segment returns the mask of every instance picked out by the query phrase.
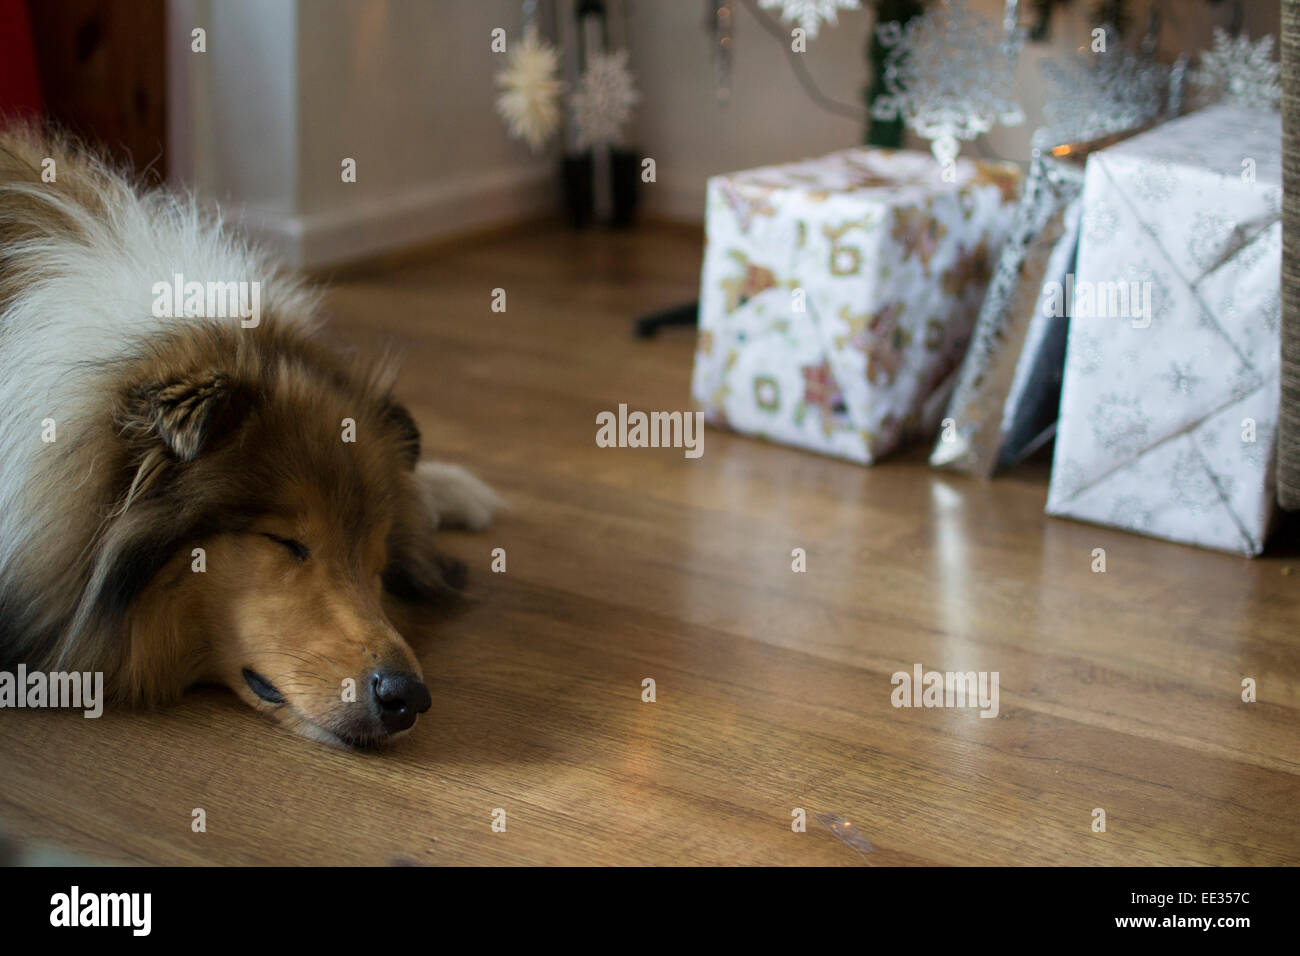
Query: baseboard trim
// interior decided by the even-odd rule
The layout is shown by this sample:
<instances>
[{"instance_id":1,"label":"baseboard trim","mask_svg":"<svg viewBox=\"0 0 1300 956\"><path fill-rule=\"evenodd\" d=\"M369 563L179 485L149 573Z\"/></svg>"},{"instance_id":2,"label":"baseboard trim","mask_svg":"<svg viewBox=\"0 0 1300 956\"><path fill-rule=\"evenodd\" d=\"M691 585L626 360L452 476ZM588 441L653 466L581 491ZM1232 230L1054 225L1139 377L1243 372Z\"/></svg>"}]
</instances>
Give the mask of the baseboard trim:
<instances>
[{"instance_id":1,"label":"baseboard trim","mask_svg":"<svg viewBox=\"0 0 1300 956\"><path fill-rule=\"evenodd\" d=\"M307 215L293 215L247 207L225 211L230 221L298 269L317 269L380 256L407 247L429 243L448 236L486 231L553 215L559 207L558 173L549 166L530 166L499 170L442 183L421 185L378 200Z\"/></svg>"}]
</instances>

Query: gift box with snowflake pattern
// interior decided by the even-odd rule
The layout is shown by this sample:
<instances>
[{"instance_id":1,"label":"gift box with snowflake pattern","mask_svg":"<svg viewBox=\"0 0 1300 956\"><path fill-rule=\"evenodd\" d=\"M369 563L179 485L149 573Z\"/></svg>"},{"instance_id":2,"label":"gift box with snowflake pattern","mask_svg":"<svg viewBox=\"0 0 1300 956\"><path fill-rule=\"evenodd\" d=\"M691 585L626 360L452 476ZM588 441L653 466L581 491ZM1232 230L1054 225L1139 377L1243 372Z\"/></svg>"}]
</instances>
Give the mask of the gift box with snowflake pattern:
<instances>
[{"instance_id":1,"label":"gift box with snowflake pattern","mask_svg":"<svg viewBox=\"0 0 1300 956\"><path fill-rule=\"evenodd\" d=\"M874 462L911 434L936 427L954 371L961 361L1000 246L1009 231L1019 182L1017 166L960 159L946 171L928 154L857 147L816 159L714 177L708 182L706 248L702 273L698 341L691 392L710 422L764 438L865 463Z\"/></svg>"},{"instance_id":2,"label":"gift box with snowflake pattern","mask_svg":"<svg viewBox=\"0 0 1300 956\"><path fill-rule=\"evenodd\" d=\"M1178 541L1250 555L1261 552L1273 513L1273 451L1279 400L1281 213L1281 125L1278 113L1214 105L1092 155L1086 165L1081 234L1048 512ZM1128 296L1128 313L1115 309Z\"/></svg>"}]
</instances>

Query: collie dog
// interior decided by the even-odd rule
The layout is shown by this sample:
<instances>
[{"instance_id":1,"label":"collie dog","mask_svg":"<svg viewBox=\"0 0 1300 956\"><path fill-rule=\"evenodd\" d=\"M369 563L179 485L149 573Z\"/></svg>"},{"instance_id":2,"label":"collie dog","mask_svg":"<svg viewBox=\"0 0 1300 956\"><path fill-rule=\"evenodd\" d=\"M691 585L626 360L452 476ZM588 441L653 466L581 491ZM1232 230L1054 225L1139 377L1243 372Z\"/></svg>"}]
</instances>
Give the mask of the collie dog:
<instances>
[{"instance_id":1,"label":"collie dog","mask_svg":"<svg viewBox=\"0 0 1300 956\"><path fill-rule=\"evenodd\" d=\"M19 128L0 133L0 667L24 663L29 670L102 672L109 699L129 703L165 703L195 683L220 683L293 730L327 743L361 746L381 743L410 728L431 703L418 660L384 611L393 598L416 602L463 583L464 566L439 554L431 540L439 524L483 528L502 501L463 468L420 461L420 435L412 416L392 395L392 361L350 361L323 342L314 292L198 210L193 200L159 191L142 192L87 150L66 139ZM169 308L183 275L185 289L256 289L257 310L213 308L213 297L186 293L182 309Z\"/></svg>"}]
</instances>

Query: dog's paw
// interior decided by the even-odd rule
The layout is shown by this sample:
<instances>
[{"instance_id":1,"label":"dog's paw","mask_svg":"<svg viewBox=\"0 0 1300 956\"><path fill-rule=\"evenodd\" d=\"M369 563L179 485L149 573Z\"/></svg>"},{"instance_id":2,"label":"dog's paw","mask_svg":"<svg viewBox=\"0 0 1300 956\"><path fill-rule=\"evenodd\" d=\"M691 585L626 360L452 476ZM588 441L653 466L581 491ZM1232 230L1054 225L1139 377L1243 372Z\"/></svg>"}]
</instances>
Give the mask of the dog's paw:
<instances>
[{"instance_id":1,"label":"dog's paw","mask_svg":"<svg viewBox=\"0 0 1300 956\"><path fill-rule=\"evenodd\" d=\"M437 527L458 527L478 531L488 527L495 513L507 507L507 502L489 486L462 467L447 463L424 461L418 464L415 475L425 507Z\"/></svg>"}]
</instances>

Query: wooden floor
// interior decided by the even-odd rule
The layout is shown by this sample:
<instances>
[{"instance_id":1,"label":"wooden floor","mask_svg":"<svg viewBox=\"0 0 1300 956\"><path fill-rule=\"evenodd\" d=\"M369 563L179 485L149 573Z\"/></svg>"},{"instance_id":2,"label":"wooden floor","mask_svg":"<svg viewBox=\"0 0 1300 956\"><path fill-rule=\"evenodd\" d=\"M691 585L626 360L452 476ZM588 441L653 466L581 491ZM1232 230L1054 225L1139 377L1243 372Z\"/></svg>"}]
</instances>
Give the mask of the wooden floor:
<instances>
[{"instance_id":1,"label":"wooden floor","mask_svg":"<svg viewBox=\"0 0 1300 956\"><path fill-rule=\"evenodd\" d=\"M675 450L598 449L594 416L623 402L639 410L688 408L693 334L678 329L646 343L629 336L631 316L694 297L700 265L700 237L677 231L582 235L540 227L413 261L346 274L329 299L338 324L372 341L391 336L409 347L400 387L436 456L468 463L510 498L515 509L484 535L449 534L444 545L472 565L468 594L414 637L435 701L410 738L387 753L344 753L286 735L219 689L198 690L176 708L87 720L69 713L7 711L0 716L0 822L19 836L106 859L167 863L942 864L1300 864L1300 572L1293 556L1251 561L1043 516L1047 471L1040 461L988 484L928 469L917 452L869 469L709 429L698 461ZM930 669L1000 672L1000 716L982 720L974 710L894 709L890 675L919 663ZM507 549L507 573L490 573L490 551ZM1241 702L1242 677L1258 681L1258 703ZM791 573L791 549L806 548L808 572ZM490 312L492 289L507 290L507 312ZM1095 547L1107 549L1107 573L1090 571ZM192 809L206 810L207 833L191 832ZM807 833L791 832L793 809L807 811ZM852 842L826 824L831 817L851 823ZM657 702L640 700L645 677L657 682ZM1106 810L1106 832L1092 832L1094 807ZM506 811L506 833L491 830L495 808Z\"/></svg>"}]
</instances>

